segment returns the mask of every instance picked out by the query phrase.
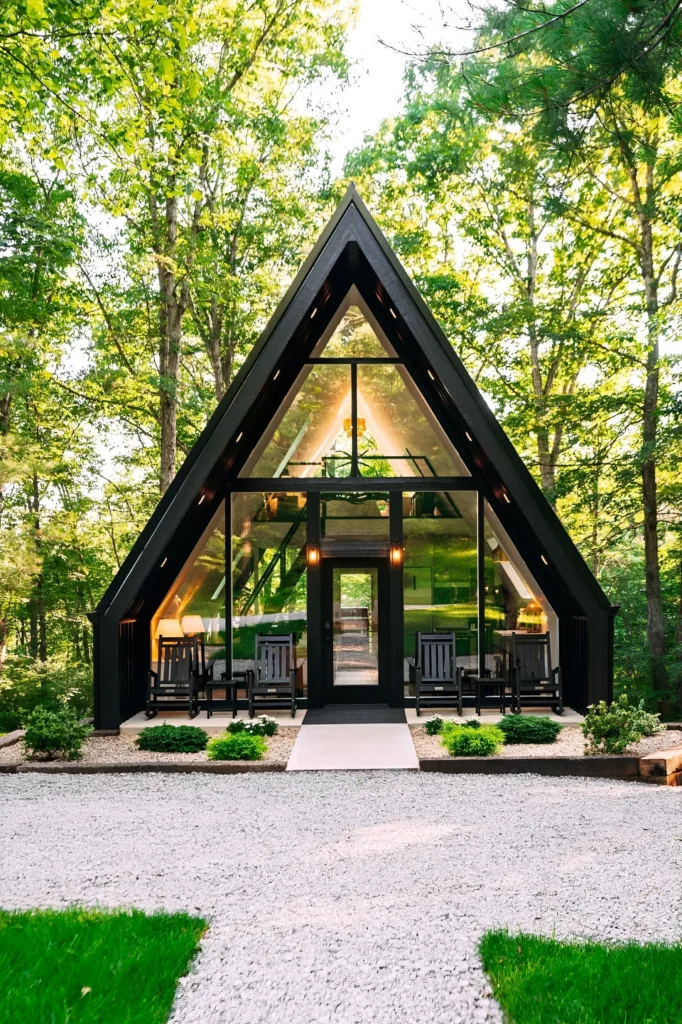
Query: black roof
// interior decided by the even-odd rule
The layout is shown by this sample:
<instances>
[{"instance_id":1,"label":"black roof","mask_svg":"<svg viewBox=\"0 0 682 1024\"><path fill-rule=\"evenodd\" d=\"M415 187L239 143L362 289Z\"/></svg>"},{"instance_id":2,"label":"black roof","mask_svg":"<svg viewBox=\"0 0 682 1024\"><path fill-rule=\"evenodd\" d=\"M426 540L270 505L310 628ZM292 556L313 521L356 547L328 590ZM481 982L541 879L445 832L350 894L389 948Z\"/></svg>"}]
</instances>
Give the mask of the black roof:
<instances>
[{"instance_id":1,"label":"black roof","mask_svg":"<svg viewBox=\"0 0 682 1024\"><path fill-rule=\"evenodd\" d=\"M571 607L573 615L609 611L610 603L443 332L356 191L351 185L165 494L98 605L96 615L118 620L165 594L216 509L245 455L256 442L318 337L346 295L350 283L356 283L405 360L436 415L481 482L482 489L552 603ZM398 319L387 318L391 306ZM274 367L282 371L274 384ZM314 322L310 311L320 309Z\"/></svg>"}]
</instances>

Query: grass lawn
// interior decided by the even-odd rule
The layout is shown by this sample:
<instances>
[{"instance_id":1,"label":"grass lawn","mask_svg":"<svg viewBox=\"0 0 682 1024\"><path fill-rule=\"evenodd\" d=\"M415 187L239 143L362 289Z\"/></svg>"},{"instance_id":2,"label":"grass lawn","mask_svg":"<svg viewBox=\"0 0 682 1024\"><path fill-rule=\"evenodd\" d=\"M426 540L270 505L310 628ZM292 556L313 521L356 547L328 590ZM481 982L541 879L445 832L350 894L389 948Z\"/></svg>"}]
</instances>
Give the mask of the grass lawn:
<instances>
[{"instance_id":1,"label":"grass lawn","mask_svg":"<svg viewBox=\"0 0 682 1024\"><path fill-rule=\"evenodd\" d=\"M0 1020L20 1024L155 1024L165 1024L170 1012L178 978L185 974L207 924L203 920L184 914L144 914L140 912L103 912L80 909L60 911L10 912L0 911Z\"/></svg>"},{"instance_id":2,"label":"grass lawn","mask_svg":"<svg viewBox=\"0 0 682 1024\"><path fill-rule=\"evenodd\" d=\"M682 945L646 944L605 945L597 943L565 943L529 935L512 935L502 931L486 933L479 946L485 969L492 981L494 994L512 1024L679 1024L682 1019Z\"/></svg>"}]
</instances>

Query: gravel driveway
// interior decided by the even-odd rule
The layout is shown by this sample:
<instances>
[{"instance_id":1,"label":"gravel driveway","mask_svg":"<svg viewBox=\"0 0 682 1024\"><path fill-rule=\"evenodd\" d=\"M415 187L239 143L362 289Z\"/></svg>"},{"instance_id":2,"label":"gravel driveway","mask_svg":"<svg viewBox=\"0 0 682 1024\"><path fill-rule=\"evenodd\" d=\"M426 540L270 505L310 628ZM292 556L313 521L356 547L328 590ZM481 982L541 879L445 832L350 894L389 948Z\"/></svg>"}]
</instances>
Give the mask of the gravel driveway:
<instances>
[{"instance_id":1,"label":"gravel driveway","mask_svg":"<svg viewBox=\"0 0 682 1024\"><path fill-rule=\"evenodd\" d=\"M173 1024L405 1024L452 1024L501 1020L477 961L476 942L484 927L501 924L548 934L674 940L682 934L682 790L609 781L507 776L453 776L404 772L327 773L237 776L0 776L0 907L57 906L74 902L190 910L207 915L212 922L193 975L181 987Z\"/></svg>"}]
</instances>

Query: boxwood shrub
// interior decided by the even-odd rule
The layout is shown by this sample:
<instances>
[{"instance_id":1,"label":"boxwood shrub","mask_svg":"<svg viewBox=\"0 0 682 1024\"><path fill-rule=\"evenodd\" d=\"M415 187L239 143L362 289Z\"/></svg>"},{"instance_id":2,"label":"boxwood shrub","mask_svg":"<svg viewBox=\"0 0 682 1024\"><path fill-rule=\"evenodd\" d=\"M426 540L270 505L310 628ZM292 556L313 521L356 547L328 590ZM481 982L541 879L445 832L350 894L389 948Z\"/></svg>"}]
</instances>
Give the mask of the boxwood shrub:
<instances>
[{"instance_id":1,"label":"boxwood shrub","mask_svg":"<svg viewBox=\"0 0 682 1024\"><path fill-rule=\"evenodd\" d=\"M92 727L81 725L75 712L68 705L54 710L38 707L26 719L26 730L23 739L24 747L29 759L39 759L50 760L59 757L69 760L76 760L82 756L81 749L84 742L92 731Z\"/></svg>"},{"instance_id":2,"label":"boxwood shrub","mask_svg":"<svg viewBox=\"0 0 682 1024\"><path fill-rule=\"evenodd\" d=\"M497 753L504 742L504 734L495 726L483 725L476 729L448 722L443 726L441 742L452 756L488 756Z\"/></svg>"},{"instance_id":3,"label":"boxwood shrub","mask_svg":"<svg viewBox=\"0 0 682 1024\"><path fill-rule=\"evenodd\" d=\"M512 714L503 716L497 727L503 732L506 744L550 744L555 742L562 727L560 723L550 718L541 716Z\"/></svg>"},{"instance_id":4,"label":"boxwood shrub","mask_svg":"<svg viewBox=\"0 0 682 1024\"><path fill-rule=\"evenodd\" d=\"M208 736L202 728L184 725L176 726L164 724L157 726L145 728L137 735L135 742L140 750L158 752L181 753L195 753L205 749L208 742Z\"/></svg>"},{"instance_id":5,"label":"boxwood shrub","mask_svg":"<svg viewBox=\"0 0 682 1024\"><path fill-rule=\"evenodd\" d=\"M230 733L211 739L208 745L208 757L212 760L236 760L255 761L263 758L267 750L267 745L262 736L254 735L243 732Z\"/></svg>"}]
</instances>

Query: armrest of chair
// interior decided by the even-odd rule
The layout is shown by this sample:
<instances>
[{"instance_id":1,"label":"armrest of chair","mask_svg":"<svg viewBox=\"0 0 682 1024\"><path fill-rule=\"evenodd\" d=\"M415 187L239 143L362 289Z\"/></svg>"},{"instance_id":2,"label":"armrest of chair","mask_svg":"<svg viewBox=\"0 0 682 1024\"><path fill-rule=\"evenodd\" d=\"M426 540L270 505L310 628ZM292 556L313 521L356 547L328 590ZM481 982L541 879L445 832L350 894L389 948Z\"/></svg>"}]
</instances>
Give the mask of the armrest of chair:
<instances>
[{"instance_id":1,"label":"armrest of chair","mask_svg":"<svg viewBox=\"0 0 682 1024\"><path fill-rule=\"evenodd\" d=\"M157 682L158 682L158 673L154 670L149 668L148 673L149 671L150 683L152 678Z\"/></svg>"},{"instance_id":2,"label":"armrest of chair","mask_svg":"<svg viewBox=\"0 0 682 1024\"><path fill-rule=\"evenodd\" d=\"M560 666L557 666L551 670L551 676L556 678L560 687L562 684L562 671Z\"/></svg>"},{"instance_id":3,"label":"armrest of chair","mask_svg":"<svg viewBox=\"0 0 682 1024\"><path fill-rule=\"evenodd\" d=\"M462 667L456 666L455 669L455 682L458 686L462 687L463 677L463 671Z\"/></svg>"}]
</instances>

